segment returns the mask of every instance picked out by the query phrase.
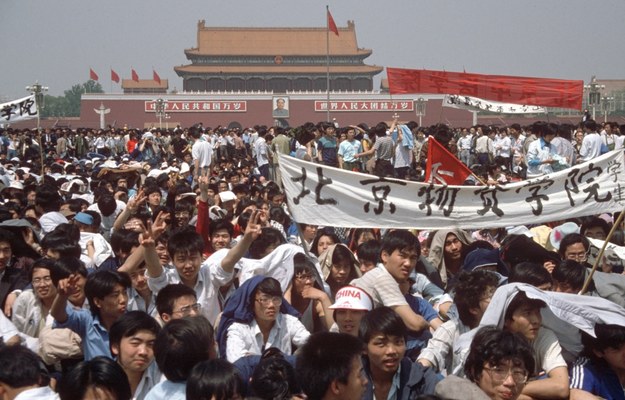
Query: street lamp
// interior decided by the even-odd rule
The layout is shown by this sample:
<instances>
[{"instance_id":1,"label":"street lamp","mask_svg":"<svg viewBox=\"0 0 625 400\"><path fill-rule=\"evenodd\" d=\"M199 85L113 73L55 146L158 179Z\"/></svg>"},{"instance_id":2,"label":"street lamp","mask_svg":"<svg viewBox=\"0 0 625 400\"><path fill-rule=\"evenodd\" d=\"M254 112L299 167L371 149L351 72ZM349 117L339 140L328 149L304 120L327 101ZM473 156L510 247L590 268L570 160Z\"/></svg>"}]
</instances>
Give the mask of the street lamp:
<instances>
[{"instance_id":1,"label":"street lamp","mask_svg":"<svg viewBox=\"0 0 625 400\"><path fill-rule=\"evenodd\" d=\"M601 105L604 112L604 123L607 122L609 112L613 112L615 109L615 98L611 96L606 96L601 98Z\"/></svg>"},{"instance_id":2,"label":"street lamp","mask_svg":"<svg viewBox=\"0 0 625 400\"><path fill-rule=\"evenodd\" d=\"M588 105L592 106L592 116L593 120L596 120L596 106L600 104L601 100L601 90L605 89L605 85L598 84L596 80L596 76L593 75L590 84L584 85L584 89L588 92Z\"/></svg>"},{"instance_id":3,"label":"street lamp","mask_svg":"<svg viewBox=\"0 0 625 400\"><path fill-rule=\"evenodd\" d=\"M43 86L36 81L35 84L26 87L25 89L35 95L35 100L37 112L37 131L40 131L40 118L41 110L45 108L44 97L44 93L48 91L48 87Z\"/></svg>"},{"instance_id":4,"label":"street lamp","mask_svg":"<svg viewBox=\"0 0 625 400\"><path fill-rule=\"evenodd\" d=\"M159 129L162 129L162 120L165 115L165 105L166 103L164 99L160 98L157 98L155 102L156 115L159 120Z\"/></svg>"},{"instance_id":5,"label":"street lamp","mask_svg":"<svg viewBox=\"0 0 625 400\"><path fill-rule=\"evenodd\" d=\"M44 177L44 153L43 146L44 148L42 133L40 128L41 114L41 110L45 107L44 98L44 93L48 91L49 88L41 85L37 80L34 85L26 86L25 89L33 94L34 93L37 112L37 138L39 146L40 157L41 167L41 176Z\"/></svg>"},{"instance_id":6,"label":"street lamp","mask_svg":"<svg viewBox=\"0 0 625 400\"><path fill-rule=\"evenodd\" d=\"M426 114L426 110L427 102L428 101L421 97L415 101L416 105L416 114L419 118L419 125L421 128L422 124L422 119Z\"/></svg>"}]
</instances>

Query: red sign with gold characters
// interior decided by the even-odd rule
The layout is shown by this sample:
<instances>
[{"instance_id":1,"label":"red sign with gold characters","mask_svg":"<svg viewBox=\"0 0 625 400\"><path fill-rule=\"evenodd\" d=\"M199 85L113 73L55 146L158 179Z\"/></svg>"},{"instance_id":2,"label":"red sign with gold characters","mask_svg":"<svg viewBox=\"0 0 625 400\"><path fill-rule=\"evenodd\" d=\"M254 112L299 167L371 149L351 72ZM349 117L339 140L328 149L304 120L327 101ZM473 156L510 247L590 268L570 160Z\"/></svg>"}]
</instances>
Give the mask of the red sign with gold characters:
<instances>
[{"instance_id":1,"label":"red sign with gold characters","mask_svg":"<svg viewBox=\"0 0 625 400\"><path fill-rule=\"evenodd\" d=\"M178 112L247 112L247 101L164 101L165 108L164 111L169 113ZM156 101L145 101L145 112L156 112Z\"/></svg>"},{"instance_id":2,"label":"red sign with gold characters","mask_svg":"<svg viewBox=\"0 0 625 400\"><path fill-rule=\"evenodd\" d=\"M374 111L395 111L399 112L404 111L414 111L414 102L409 100L393 101L367 101L345 100L339 101L329 101L329 110L337 112L351 112ZM326 112L328 109L328 101L315 101L315 112Z\"/></svg>"}]
</instances>

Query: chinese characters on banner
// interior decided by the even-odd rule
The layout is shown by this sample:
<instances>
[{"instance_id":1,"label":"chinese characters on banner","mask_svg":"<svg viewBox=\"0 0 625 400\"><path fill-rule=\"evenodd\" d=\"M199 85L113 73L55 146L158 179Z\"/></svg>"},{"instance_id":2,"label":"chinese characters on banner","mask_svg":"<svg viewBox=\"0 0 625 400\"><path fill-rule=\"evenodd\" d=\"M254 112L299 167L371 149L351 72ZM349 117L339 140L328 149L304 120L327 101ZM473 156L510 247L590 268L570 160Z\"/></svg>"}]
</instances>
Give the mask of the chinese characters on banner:
<instances>
[{"instance_id":1,"label":"chinese characters on banner","mask_svg":"<svg viewBox=\"0 0 625 400\"><path fill-rule=\"evenodd\" d=\"M395 101L367 101L345 100L338 100L334 101L315 101L315 112L327 112L329 103L330 111L344 112L367 111L414 111L414 102L405 100Z\"/></svg>"},{"instance_id":2,"label":"chinese characters on banner","mask_svg":"<svg viewBox=\"0 0 625 400\"><path fill-rule=\"evenodd\" d=\"M0 124L11 123L32 119L37 117L37 108L34 94L20 99L5 103L0 104Z\"/></svg>"},{"instance_id":3,"label":"chinese characters on banner","mask_svg":"<svg viewBox=\"0 0 625 400\"><path fill-rule=\"evenodd\" d=\"M608 212L622 211L625 204L625 157L623 151L613 151L588 162L551 174L503 186L444 186L385 178L328 167L281 155L279 163L288 203L295 221L322 226L433 229L452 227L467 229L476 229L541 223Z\"/></svg>"},{"instance_id":4,"label":"chinese characters on banner","mask_svg":"<svg viewBox=\"0 0 625 400\"><path fill-rule=\"evenodd\" d=\"M247 101L165 101L165 112L243 112L247 111ZM156 112L156 101L145 101L145 112Z\"/></svg>"},{"instance_id":5,"label":"chinese characters on banner","mask_svg":"<svg viewBox=\"0 0 625 400\"><path fill-rule=\"evenodd\" d=\"M468 96L450 95L445 95L442 105L446 107L461 109L494 112L504 114L515 114L546 113L545 108L538 106L522 105L489 101L478 98Z\"/></svg>"},{"instance_id":6,"label":"chinese characters on banner","mask_svg":"<svg viewBox=\"0 0 625 400\"><path fill-rule=\"evenodd\" d=\"M583 93L583 80L564 80L556 79L461 73L441 71L404 69L387 67L390 94L448 94L474 97L500 102L581 110Z\"/></svg>"}]
</instances>

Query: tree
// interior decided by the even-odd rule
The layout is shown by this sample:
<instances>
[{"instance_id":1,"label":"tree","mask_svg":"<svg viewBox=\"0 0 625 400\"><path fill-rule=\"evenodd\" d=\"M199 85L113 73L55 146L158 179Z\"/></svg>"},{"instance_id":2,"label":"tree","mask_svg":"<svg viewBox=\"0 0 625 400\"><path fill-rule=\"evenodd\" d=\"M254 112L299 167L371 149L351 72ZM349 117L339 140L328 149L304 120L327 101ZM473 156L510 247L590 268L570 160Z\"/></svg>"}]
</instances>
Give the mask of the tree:
<instances>
[{"instance_id":1,"label":"tree","mask_svg":"<svg viewBox=\"0 0 625 400\"><path fill-rule=\"evenodd\" d=\"M42 117L80 117L80 112L81 96L85 93L102 93L104 92L101 85L98 82L90 80L84 83L73 85L70 89L64 91L64 96L45 96L45 106L41 113Z\"/></svg>"}]
</instances>

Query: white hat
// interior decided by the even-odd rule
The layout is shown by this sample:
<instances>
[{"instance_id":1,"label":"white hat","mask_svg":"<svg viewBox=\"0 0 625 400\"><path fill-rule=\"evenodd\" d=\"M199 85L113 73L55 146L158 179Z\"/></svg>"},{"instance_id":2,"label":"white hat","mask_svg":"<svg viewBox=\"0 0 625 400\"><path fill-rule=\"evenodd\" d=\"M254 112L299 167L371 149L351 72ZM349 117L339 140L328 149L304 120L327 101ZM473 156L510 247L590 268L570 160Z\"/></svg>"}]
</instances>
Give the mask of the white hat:
<instances>
[{"instance_id":1,"label":"white hat","mask_svg":"<svg viewBox=\"0 0 625 400\"><path fill-rule=\"evenodd\" d=\"M558 226L557 226L551 230L549 237L550 244L555 250L559 250L561 240L569 234L574 233L580 233L580 227L573 222L567 222L563 224Z\"/></svg>"},{"instance_id":2,"label":"white hat","mask_svg":"<svg viewBox=\"0 0 625 400\"><path fill-rule=\"evenodd\" d=\"M336 293L335 299L335 303L328 308L333 309L345 309L371 311L373 308L373 303L369 294L362 289L354 286L345 286Z\"/></svg>"},{"instance_id":3,"label":"white hat","mask_svg":"<svg viewBox=\"0 0 625 400\"><path fill-rule=\"evenodd\" d=\"M24 189L24 186L22 182L18 181L12 181L9 187L12 188L22 190Z\"/></svg>"},{"instance_id":4,"label":"white hat","mask_svg":"<svg viewBox=\"0 0 625 400\"><path fill-rule=\"evenodd\" d=\"M233 201L236 199L236 195L231 191L224 191L219 193L219 196L222 202Z\"/></svg>"},{"instance_id":5,"label":"white hat","mask_svg":"<svg viewBox=\"0 0 625 400\"><path fill-rule=\"evenodd\" d=\"M182 174L186 173L190 171L190 167L188 163L184 162L182 162L180 168L180 174Z\"/></svg>"},{"instance_id":6,"label":"white hat","mask_svg":"<svg viewBox=\"0 0 625 400\"><path fill-rule=\"evenodd\" d=\"M218 206L214 205L216 206L211 206L209 209L209 216L211 220L219 220L223 219L227 217L227 210L223 209Z\"/></svg>"}]
</instances>

